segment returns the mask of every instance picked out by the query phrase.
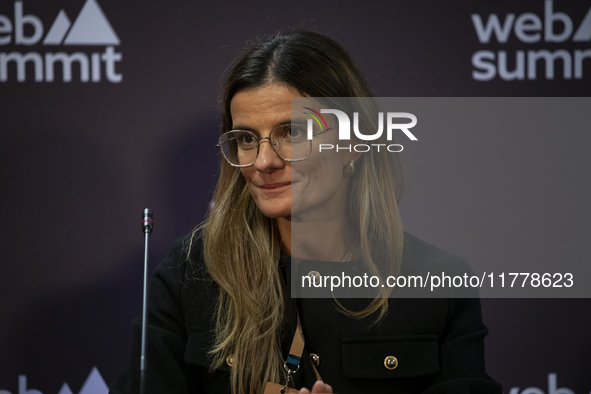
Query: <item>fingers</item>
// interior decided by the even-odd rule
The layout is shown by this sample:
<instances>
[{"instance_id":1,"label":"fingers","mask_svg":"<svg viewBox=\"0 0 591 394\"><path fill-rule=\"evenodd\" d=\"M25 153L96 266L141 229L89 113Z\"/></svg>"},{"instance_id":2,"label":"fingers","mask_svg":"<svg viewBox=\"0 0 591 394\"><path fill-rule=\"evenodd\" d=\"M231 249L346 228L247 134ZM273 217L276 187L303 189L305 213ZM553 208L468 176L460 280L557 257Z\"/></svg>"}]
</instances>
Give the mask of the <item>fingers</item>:
<instances>
[{"instance_id":1,"label":"fingers","mask_svg":"<svg viewBox=\"0 0 591 394\"><path fill-rule=\"evenodd\" d=\"M333 394L333 391L331 386L319 380L314 385L311 392L313 394Z\"/></svg>"},{"instance_id":2,"label":"fingers","mask_svg":"<svg viewBox=\"0 0 591 394\"><path fill-rule=\"evenodd\" d=\"M311 392L307 389L306 388L302 388L299 393L300 394L333 394L333 391L331 386L327 384L326 384L322 381L318 380L314 385Z\"/></svg>"}]
</instances>

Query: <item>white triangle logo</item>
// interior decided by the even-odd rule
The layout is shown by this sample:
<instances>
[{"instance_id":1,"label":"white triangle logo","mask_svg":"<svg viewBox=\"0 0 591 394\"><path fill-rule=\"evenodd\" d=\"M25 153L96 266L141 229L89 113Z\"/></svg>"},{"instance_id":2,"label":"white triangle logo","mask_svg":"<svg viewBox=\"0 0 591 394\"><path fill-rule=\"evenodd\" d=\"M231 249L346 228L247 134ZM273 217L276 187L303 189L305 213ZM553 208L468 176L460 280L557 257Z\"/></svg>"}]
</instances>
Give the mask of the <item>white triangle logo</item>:
<instances>
[{"instance_id":1,"label":"white triangle logo","mask_svg":"<svg viewBox=\"0 0 591 394\"><path fill-rule=\"evenodd\" d=\"M77 18L73 24L71 29L64 42L65 45L120 45L120 40L110 24L96 0L87 0Z\"/></svg>"},{"instance_id":2,"label":"white triangle logo","mask_svg":"<svg viewBox=\"0 0 591 394\"><path fill-rule=\"evenodd\" d=\"M73 394L68 384L66 383L65 382L58 393L59 394Z\"/></svg>"},{"instance_id":3,"label":"white triangle logo","mask_svg":"<svg viewBox=\"0 0 591 394\"><path fill-rule=\"evenodd\" d=\"M573 41L578 42L583 41L587 41L591 40L591 8L590 8L574 36L573 37Z\"/></svg>"},{"instance_id":4,"label":"white triangle logo","mask_svg":"<svg viewBox=\"0 0 591 394\"><path fill-rule=\"evenodd\" d=\"M71 25L71 23L69 19L63 10L61 10L58 15L56 19L50 29L46 37L43 42L44 45L60 45Z\"/></svg>"},{"instance_id":5,"label":"white triangle logo","mask_svg":"<svg viewBox=\"0 0 591 394\"><path fill-rule=\"evenodd\" d=\"M93 368L87 379L80 390L79 394L108 394L109 389L101 375L96 367Z\"/></svg>"}]
</instances>

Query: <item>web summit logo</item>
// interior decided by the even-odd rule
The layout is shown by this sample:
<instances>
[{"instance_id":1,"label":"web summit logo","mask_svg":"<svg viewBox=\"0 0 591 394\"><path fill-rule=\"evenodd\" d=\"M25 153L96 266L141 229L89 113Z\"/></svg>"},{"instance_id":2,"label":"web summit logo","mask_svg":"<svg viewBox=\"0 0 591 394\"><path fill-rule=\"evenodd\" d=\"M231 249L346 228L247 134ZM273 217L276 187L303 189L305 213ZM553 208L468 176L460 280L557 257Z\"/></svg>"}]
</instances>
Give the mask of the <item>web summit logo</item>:
<instances>
[{"instance_id":1,"label":"web summit logo","mask_svg":"<svg viewBox=\"0 0 591 394\"><path fill-rule=\"evenodd\" d=\"M97 368L95 366L91 371L88 377L82 386L78 394L108 394L109 389ZM40 391L33 388L28 388L27 377L21 374L18 378L18 394L44 394ZM73 393L68 384L64 383L57 394L73 394ZM12 394L8 391L4 390L0 390L0 394Z\"/></svg>"},{"instance_id":2,"label":"web summit logo","mask_svg":"<svg viewBox=\"0 0 591 394\"><path fill-rule=\"evenodd\" d=\"M56 78L55 65L61 62L62 82L71 82L73 64L77 62L79 71L79 78L81 82L101 82L104 62L104 75L109 82L118 83L122 81L122 75L116 71L116 63L122 59L122 54L115 52L114 46L120 44L120 40L110 24L96 0L87 0L75 21L71 23L64 10L60 11L43 39L44 27L39 17L31 14L25 15L22 1L14 1L14 20L0 13L0 46L13 44L14 38L14 45L32 46L38 44L42 40L41 44L48 47L60 45L69 46L105 46L104 52L97 52L89 54L79 51L71 53L61 52L31 52L23 53L19 51L0 52L0 82L6 82L15 78L17 82L27 82L27 76L31 80L31 75L27 75L29 71L34 71L33 77L35 82L54 82Z\"/></svg>"},{"instance_id":3,"label":"web summit logo","mask_svg":"<svg viewBox=\"0 0 591 394\"><path fill-rule=\"evenodd\" d=\"M493 51L488 49L475 52L472 57L472 63L473 67L472 78L478 81L488 81L498 77L503 80L535 80L539 78L553 80L556 76L560 77L560 67L562 71L562 77L566 80L583 78L583 64L586 58L588 66L591 61L591 51L588 47L591 40L591 7L588 11L576 30L571 17L565 13L554 11L554 5L552 0L545 0L542 18L533 12L527 12L517 16L512 13L507 13L502 20L497 14L489 14L486 20L478 14L472 14L471 17L478 40L481 44L500 47L508 42L513 32L517 40L524 44L529 45L542 42L550 47L556 48L556 43L565 43L570 40L575 44L565 44L572 48L568 49L556 49L552 51L545 49L516 50L514 54L508 53L504 50ZM545 66L545 71L544 75L538 75L538 64ZM573 46L587 46L573 50ZM554 70L558 64L559 70ZM498 44L494 43L493 36Z\"/></svg>"},{"instance_id":4,"label":"web summit logo","mask_svg":"<svg viewBox=\"0 0 591 394\"><path fill-rule=\"evenodd\" d=\"M331 129L322 115L324 113L334 114L338 118L339 134L339 141L351 141L351 122L349 117L345 112L335 109L321 109L320 112L308 107L302 107L311 112L302 112L312 118L307 120L307 139L312 140L314 136ZM411 113L401 112L388 112L386 115L387 121L386 125L387 141L393 140L393 130L401 130L411 141L417 141L417 138L408 130L417 125L417 117ZM403 146L399 144L366 144L344 145L322 144L319 144L319 151L336 149L337 152L342 150L360 152L367 152L373 149L379 152L383 150L394 153L403 151ZM353 112L353 132L358 139L365 141L371 141L376 140L382 136L384 129L384 112L378 112L378 130L373 134L363 134L359 129L359 112ZM409 119L410 123L394 123L393 119ZM314 133L314 121L318 124L319 128L324 131Z\"/></svg>"}]
</instances>

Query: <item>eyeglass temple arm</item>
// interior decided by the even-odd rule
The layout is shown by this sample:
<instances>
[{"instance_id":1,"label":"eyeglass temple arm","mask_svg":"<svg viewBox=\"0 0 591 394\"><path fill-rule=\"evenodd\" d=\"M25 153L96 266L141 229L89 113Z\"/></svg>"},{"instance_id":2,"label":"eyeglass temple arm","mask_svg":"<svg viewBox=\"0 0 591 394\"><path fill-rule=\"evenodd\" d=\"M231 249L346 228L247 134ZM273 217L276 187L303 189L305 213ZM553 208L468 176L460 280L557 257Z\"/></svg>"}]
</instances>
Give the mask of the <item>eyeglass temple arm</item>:
<instances>
[{"instance_id":1,"label":"eyeglass temple arm","mask_svg":"<svg viewBox=\"0 0 591 394\"><path fill-rule=\"evenodd\" d=\"M324 130L322 130L312 135L315 136L316 136L323 133L328 131L336 127L337 126L339 125L337 124L334 125Z\"/></svg>"}]
</instances>

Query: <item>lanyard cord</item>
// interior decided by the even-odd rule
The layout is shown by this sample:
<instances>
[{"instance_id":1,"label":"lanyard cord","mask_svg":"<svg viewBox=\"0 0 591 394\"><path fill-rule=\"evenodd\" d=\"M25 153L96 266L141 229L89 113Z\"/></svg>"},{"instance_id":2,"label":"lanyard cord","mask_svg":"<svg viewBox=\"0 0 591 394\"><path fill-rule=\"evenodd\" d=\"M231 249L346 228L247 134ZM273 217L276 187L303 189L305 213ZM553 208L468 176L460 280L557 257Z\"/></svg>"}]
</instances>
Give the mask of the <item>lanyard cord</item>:
<instances>
[{"instance_id":1,"label":"lanyard cord","mask_svg":"<svg viewBox=\"0 0 591 394\"><path fill-rule=\"evenodd\" d=\"M302 356L305 343L305 341L301 327L300 319L298 313L298 319L297 326L287 358L284 364L284 368L286 372L286 381L282 393L285 393L289 384L291 379L291 375L295 373L299 370L300 366L301 356Z\"/></svg>"}]
</instances>

